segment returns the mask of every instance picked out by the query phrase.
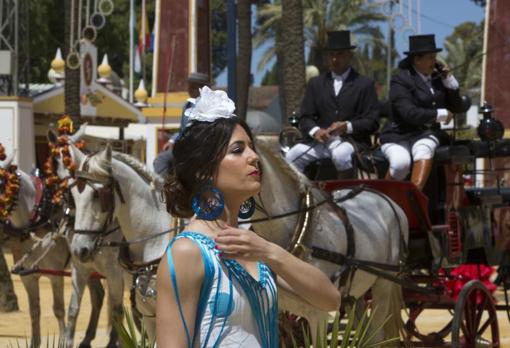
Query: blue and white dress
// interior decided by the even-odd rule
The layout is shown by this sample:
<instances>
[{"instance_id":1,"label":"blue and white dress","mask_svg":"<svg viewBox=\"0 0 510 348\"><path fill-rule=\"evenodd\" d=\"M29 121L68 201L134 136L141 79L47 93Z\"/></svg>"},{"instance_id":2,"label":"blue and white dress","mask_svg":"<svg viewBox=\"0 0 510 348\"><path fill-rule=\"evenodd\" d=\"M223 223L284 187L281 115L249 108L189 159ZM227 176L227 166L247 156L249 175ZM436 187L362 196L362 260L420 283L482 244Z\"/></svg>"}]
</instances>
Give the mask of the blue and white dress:
<instances>
[{"instance_id":1,"label":"blue and white dress","mask_svg":"<svg viewBox=\"0 0 510 348\"><path fill-rule=\"evenodd\" d=\"M205 347L221 347L274 348L278 347L278 331L277 288L271 271L263 262L258 262L258 280L254 279L237 261L219 258L220 251L214 248L216 244L213 240L202 234L194 232L183 232L174 238L169 244L167 251L167 260L183 327L187 336L188 348ZM195 242L200 249L205 272L204 279L201 287L195 323L195 336L190 337L189 330L184 320L176 280L175 270L170 250L174 242L181 238L187 238Z\"/></svg>"}]
</instances>

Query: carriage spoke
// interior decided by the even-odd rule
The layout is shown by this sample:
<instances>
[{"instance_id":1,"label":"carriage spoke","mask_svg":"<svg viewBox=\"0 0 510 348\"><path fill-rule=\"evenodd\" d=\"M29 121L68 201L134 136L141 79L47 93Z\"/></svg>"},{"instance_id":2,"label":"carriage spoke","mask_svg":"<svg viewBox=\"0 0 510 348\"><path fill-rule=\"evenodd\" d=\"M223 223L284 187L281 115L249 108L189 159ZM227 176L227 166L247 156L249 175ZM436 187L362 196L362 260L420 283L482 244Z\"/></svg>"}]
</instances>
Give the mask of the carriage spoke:
<instances>
[{"instance_id":1,"label":"carriage spoke","mask_svg":"<svg viewBox=\"0 0 510 348\"><path fill-rule=\"evenodd\" d=\"M475 322L476 324L475 328L478 327L478 326L481 321L484 311L487 305L487 303L489 299L487 296L485 296L483 302L483 304L478 305L476 318Z\"/></svg>"},{"instance_id":2,"label":"carriage spoke","mask_svg":"<svg viewBox=\"0 0 510 348\"><path fill-rule=\"evenodd\" d=\"M489 317L482 326L478 329L477 334L478 335L482 335L489 326L494 322L495 318L494 316L489 316Z\"/></svg>"},{"instance_id":3,"label":"carriage spoke","mask_svg":"<svg viewBox=\"0 0 510 348\"><path fill-rule=\"evenodd\" d=\"M472 326L473 321L472 306L470 306L470 302L469 299L466 303L464 310L464 319L465 328L466 330L465 335L471 337L473 332L473 324Z\"/></svg>"},{"instance_id":4,"label":"carriage spoke","mask_svg":"<svg viewBox=\"0 0 510 348\"><path fill-rule=\"evenodd\" d=\"M461 321L461 331L463 332L464 336L468 336L468 331L465 324L466 324L465 321Z\"/></svg>"},{"instance_id":5,"label":"carriage spoke","mask_svg":"<svg viewBox=\"0 0 510 348\"><path fill-rule=\"evenodd\" d=\"M469 314L470 314L469 318L469 322L468 324L470 333L473 338L476 332L477 325L476 327L477 306L476 301L477 297L478 289L474 289L474 290L470 297L471 301L470 302L466 304L469 309Z\"/></svg>"}]
</instances>

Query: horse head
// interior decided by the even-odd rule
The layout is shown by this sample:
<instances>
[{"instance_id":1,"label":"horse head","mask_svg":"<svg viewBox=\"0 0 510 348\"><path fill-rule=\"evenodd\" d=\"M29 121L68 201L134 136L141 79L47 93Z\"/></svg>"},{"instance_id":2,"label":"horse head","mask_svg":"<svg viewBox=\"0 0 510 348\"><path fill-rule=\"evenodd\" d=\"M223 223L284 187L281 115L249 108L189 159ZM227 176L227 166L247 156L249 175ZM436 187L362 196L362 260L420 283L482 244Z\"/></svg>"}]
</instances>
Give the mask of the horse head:
<instances>
[{"instance_id":1,"label":"horse head","mask_svg":"<svg viewBox=\"0 0 510 348\"><path fill-rule=\"evenodd\" d=\"M280 155L277 149L277 144L274 150L269 142L257 139L256 147L260 159L262 171L261 192L256 198L259 208L256 212L254 218L266 218L280 214L299 210L303 196L308 188L309 182L304 176L292 167L288 165L284 158ZM293 214L287 217L278 219L272 219L259 223L254 224L253 227L257 233L283 247L288 247L293 235L294 229L300 218L299 214Z\"/></svg>"},{"instance_id":2,"label":"horse head","mask_svg":"<svg viewBox=\"0 0 510 348\"><path fill-rule=\"evenodd\" d=\"M115 198L112 173L112 151L111 146L109 143L105 149L94 155L90 155L83 158L75 175L75 183L72 185L71 192L76 207L75 218L74 233L71 244L71 252L83 262L90 261L94 255L98 241L107 231L112 223L113 219L115 206L114 204Z\"/></svg>"},{"instance_id":3,"label":"horse head","mask_svg":"<svg viewBox=\"0 0 510 348\"><path fill-rule=\"evenodd\" d=\"M70 137L65 135L61 136L57 135L52 129L48 131L47 137L50 147L53 148L51 155L57 162L56 168L55 168L57 176L61 179L70 178L71 180L72 174L70 168L73 169L79 167L85 155L76 145L77 141L84 135L87 122L80 127L80 130Z\"/></svg>"}]
</instances>

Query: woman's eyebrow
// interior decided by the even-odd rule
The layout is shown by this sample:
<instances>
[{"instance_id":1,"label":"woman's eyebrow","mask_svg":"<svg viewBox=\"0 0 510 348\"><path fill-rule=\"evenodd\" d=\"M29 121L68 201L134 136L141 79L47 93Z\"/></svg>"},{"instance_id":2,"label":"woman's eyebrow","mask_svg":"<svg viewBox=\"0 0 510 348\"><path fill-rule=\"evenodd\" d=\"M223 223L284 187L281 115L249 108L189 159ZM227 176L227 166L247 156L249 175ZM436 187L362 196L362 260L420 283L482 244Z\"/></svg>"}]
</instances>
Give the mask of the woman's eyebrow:
<instances>
[{"instance_id":1,"label":"woman's eyebrow","mask_svg":"<svg viewBox=\"0 0 510 348\"><path fill-rule=\"evenodd\" d=\"M236 145L244 145L247 143L243 140L239 140L235 141L228 146L230 147Z\"/></svg>"}]
</instances>

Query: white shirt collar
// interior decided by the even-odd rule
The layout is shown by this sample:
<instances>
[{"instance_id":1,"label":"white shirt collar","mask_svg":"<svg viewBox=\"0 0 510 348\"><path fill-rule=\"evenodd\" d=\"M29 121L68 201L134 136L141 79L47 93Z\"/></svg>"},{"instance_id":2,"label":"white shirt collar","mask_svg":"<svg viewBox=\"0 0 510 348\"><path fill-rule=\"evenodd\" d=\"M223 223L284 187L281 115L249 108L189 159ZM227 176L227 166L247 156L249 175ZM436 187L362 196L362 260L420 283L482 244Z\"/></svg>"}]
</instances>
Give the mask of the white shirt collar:
<instances>
[{"instance_id":1,"label":"white shirt collar","mask_svg":"<svg viewBox=\"0 0 510 348\"><path fill-rule=\"evenodd\" d=\"M349 74L351 70L350 66L345 72L340 75L337 74L332 71L331 70L332 77L334 80L338 80L345 81L345 80Z\"/></svg>"}]
</instances>

